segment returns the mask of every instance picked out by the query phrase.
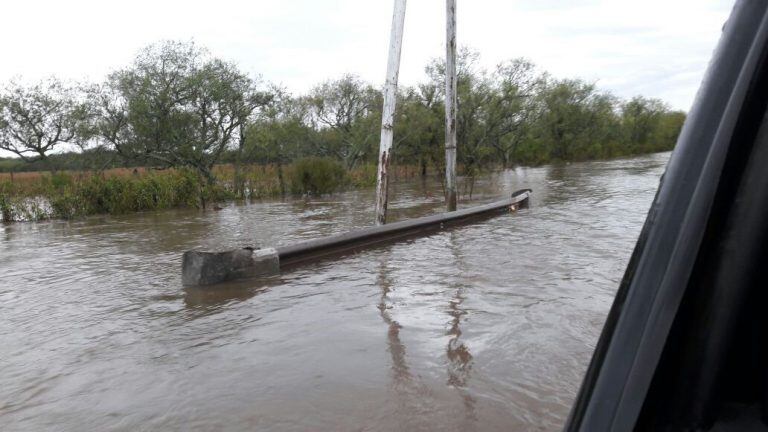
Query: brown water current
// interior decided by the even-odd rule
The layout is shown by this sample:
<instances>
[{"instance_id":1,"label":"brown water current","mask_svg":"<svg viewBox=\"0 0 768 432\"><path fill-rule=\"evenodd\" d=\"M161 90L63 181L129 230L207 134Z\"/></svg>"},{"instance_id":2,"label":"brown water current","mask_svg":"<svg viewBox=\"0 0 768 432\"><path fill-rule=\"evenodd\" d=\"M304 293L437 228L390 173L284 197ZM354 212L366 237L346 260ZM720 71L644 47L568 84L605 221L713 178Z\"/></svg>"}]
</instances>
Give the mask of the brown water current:
<instances>
[{"instance_id":1,"label":"brown water current","mask_svg":"<svg viewBox=\"0 0 768 432\"><path fill-rule=\"evenodd\" d=\"M534 190L530 209L377 249L305 266L266 280L240 282L209 290L183 288L180 279L180 255L185 249L283 245L366 226L373 222L373 190L355 191L320 199L273 201L228 206L221 211L172 211L80 220L0 225L0 431L166 430L353 431L538 431L562 428L669 155L665 153L637 158L510 170L482 179L475 187L475 203L490 202L526 186ZM391 188L390 220L408 218L442 211L440 186L436 181L401 180Z\"/></svg>"}]
</instances>

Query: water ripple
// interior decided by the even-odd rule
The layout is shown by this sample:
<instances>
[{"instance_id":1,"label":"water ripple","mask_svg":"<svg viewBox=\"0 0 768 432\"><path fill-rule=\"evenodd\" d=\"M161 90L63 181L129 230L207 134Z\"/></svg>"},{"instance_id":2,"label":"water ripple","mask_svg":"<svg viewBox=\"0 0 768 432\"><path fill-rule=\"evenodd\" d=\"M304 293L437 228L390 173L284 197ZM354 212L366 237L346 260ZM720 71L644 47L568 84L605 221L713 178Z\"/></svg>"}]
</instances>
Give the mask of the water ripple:
<instances>
[{"instance_id":1,"label":"water ripple","mask_svg":"<svg viewBox=\"0 0 768 432\"><path fill-rule=\"evenodd\" d=\"M474 202L487 202L526 186L535 189L531 208L476 224L298 269L266 280L230 283L215 290L183 289L180 283L180 251L192 248L226 249L246 245L281 245L370 224L374 192L368 189L322 199L255 202L249 205L231 205L219 212L184 210L0 226L0 429L5 430L403 430L559 430L565 419L662 172L668 153L639 158L509 170L477 181ZM393 184L392 219L407 218L441 211L439 182L415 180Z\"/></svg>"}]
</instances>

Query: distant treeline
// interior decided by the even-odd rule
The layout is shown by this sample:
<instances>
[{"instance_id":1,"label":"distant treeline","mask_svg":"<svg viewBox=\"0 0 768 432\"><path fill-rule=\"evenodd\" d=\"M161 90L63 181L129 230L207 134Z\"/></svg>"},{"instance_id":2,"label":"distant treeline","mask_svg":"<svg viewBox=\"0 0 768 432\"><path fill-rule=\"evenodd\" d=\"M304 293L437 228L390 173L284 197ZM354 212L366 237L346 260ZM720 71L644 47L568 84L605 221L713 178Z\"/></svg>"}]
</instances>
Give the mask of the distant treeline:
<instances>
[{"instance_id":1,"label":"distant treeline","mask_svg":"<svg viewBox=\"0 0 768 432\"><path fill-rule=\"evenodd\" d=\"M214 164L234 163L236 183L240 164L270 164L279 166L310 157L334 158L347 170L377 161L382 100L378 87L349 74L321 84L305 95L295 95L243 72L236 64L217 59L193 43L168 41L145 47L130 65L110 73L102 83L69 84L53 78L31 86L9 82L0 93L0 147L20 157L0 160L0 171L45 170L102 170L115 167L189 168L208 184L215 182ZM490 167L540 164L552 161L584 160L672 150L685 118L685 113L671 110L663 101L638 96L625 101L580 79L556 79L522 59L512 59L489 71L478 66L478 54L463 49L458 62L458 158L465 175ZM441 172L443 163L444 123L444 63L434 59L426 68L427 80L417 86L400 88L395 126L394 162Z\"/></svg>"}]
</instances>

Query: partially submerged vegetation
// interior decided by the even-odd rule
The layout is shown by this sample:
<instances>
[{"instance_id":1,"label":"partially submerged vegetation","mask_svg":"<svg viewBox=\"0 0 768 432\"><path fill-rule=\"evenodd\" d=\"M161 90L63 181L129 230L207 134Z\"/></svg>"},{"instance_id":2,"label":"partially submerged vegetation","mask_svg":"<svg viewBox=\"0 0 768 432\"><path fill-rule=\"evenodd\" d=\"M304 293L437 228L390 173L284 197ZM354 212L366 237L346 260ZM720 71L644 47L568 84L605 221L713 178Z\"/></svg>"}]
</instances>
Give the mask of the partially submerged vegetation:
<instances>
[{"instance_id":1,"label":"partially submerged vegetation","mask_svg":"<svg viewBox=\"0 0 768 432\"><path fill-rule=\"evenodd\" d=\"M48 217L67 218L99 213L115 213L189 206L202 207L214 200L302 194L323 194L349 187L373 184L382 107L381 92L351 74L316 86L309 94L295 96L242 72L237 65L218 59L191 43L165 42L145 48L130 66L111 73L104 82L69 85L53 79L31 86L10 83L0 94L0 148L18 155L16 159L0 159L0 170L16 176L0 182L0 211L3 220L35 220ZM624 101L582 80L556 79L521 58L507 61L490 71L477 67L478 54L464 49L458 61L458 163L469 178L492 168L603 158L671 150L686 115L670 109L660 100L637 97ZM428 80L416 86L401 89L395 126L394 165L415 165L420 173L443 172L443 63L437 60L426 67ZM50 172L25 182L20 171ZM110 175L108 170L125 166L127 175Z\"/></svg>"},{"instance_id":2,"label":"partially submerged vegetation","mask_svg":"<svg viewBox=\"0 0 768 432\"><path fill-rule=\"evenodd\" d=\"M195 171L185 168L164 170L114 169L98 173L84 172L26 173L11 180L10 174L0 175L0 221L31 221L49 219L67 219L96 214L115 214L175 208L205 208L215 202L238 199L257 199L283 196L287 194L304 195L333 193L343 189L372 186L375 181L375 166L362 165L349 172L333 159L312 158L300 160L287 166L263 165L248 165L240 168L241 189L235 188L235 168L230 165L215 166L212 170L218 181L212 185L202 181Z\"/></svg>"},{"instance_id":3,"label":"partially submerged vegetation","mask_svg":"<svg viewBox=\"0 0 768 432\"><path fill-rule=\"evenodd\" d=\"M72 174L64 173L46 174L24 181L0 181L0 211L3 221L24 221L54 218L69 219L85 215L106 213L117 214L138 211L190 206L198 206L202 200L215 200L223 197L220 188L200 186L197 176L188 169L163 172L123 176L114 175Z\"/></svg>"}]
</instances>

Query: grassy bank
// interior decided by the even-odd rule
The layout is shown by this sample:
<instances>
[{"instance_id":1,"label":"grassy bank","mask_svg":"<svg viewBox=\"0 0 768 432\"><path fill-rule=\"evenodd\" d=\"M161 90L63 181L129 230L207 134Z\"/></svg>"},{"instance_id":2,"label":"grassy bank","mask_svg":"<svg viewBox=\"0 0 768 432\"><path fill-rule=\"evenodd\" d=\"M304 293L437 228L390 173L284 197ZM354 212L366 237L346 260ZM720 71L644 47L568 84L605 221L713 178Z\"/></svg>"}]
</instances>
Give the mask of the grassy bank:
<instances>
[{"instance_id":1,"label":"grassy bank","mask_svg":"<svg viewBox=\"0 0 768 432\"><path fill-rule=\"evenodd\" d=\"M238 199L256 199L285 196L320 195L352 188L375 186L375 165L364 165L349 171L333 160L318 158L307 158L286 166L266 165L248 165L241 168L239 176L232 165L215 166L216 184L208 185L193 171L180 169L156 170L117 168L98 173L86 172L45 172L0 174L0 219L5 222L53 219L68 219L97 214L118 214L175 208L206 208L217 202ZM403 176L414 175L417 169L411 167L403 167L396 170Z\"/></svg>"}]
</instances>

